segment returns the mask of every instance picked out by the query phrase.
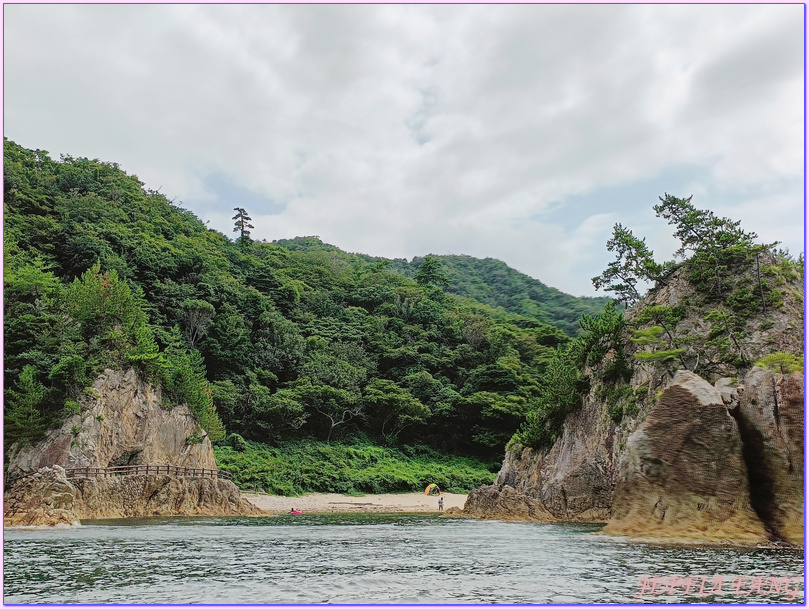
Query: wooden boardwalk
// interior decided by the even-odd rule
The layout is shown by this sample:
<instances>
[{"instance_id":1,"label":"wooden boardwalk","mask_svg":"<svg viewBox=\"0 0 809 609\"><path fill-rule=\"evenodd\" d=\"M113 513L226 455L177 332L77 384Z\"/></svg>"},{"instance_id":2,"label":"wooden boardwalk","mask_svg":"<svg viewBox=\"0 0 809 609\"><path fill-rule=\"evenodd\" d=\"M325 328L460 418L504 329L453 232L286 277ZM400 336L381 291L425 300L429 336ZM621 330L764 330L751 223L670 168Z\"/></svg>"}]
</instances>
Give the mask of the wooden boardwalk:
<instances>
[{"instance_id":1,"label":"wooden boardwalk","mask_svg":"<svg viewBox=\"0 0 809 609\"><path fill-rule=\"evenodd\" d=\"M94 467L65 468L66 478L90 478L135 475L166 475L176 477L206 478L215 479L220 478L230 480L232 474L218 469L194 468L169 465L132 465L128 466L105 467L107 468Z\"/></svg>"}]
</instances>

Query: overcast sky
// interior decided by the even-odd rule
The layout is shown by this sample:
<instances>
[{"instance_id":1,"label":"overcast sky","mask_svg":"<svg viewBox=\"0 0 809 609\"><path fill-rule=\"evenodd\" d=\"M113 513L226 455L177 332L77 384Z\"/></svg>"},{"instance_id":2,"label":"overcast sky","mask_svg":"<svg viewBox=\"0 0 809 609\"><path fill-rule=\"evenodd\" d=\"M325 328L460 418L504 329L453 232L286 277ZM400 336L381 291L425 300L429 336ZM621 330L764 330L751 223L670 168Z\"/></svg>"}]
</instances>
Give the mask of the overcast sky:
<instances>
[{"instance_id":1,"label":"overcast sky","mask_svg":"<svg viewBox=\"0 0 809 609\"><path fill-rule=\"evenodd\" d=\"M645 237L661 262L675 250L670 228L651 208L664 193L693 197L694 205L736 219L768 241L779 240L795 254L804 250L804 7L800 5L496 6L4 5L4 135L22 146L115 162L231 237L233 207L245 207L253 218L254 238L271 240L313 234L346 250L391 257L449 253L498 258L545 283L576 295L596 295L590 281L613 258L604 247L617 221Z\"/></svg>"}]
</instances>

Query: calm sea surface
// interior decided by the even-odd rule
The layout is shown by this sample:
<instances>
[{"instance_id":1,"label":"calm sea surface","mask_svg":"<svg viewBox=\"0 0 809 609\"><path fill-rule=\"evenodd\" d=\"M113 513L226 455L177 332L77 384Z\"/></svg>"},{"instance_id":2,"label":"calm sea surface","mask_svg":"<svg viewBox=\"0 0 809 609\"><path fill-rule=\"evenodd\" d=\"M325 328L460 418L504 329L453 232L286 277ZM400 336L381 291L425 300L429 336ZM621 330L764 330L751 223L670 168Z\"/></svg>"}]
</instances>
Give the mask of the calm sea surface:
<instances>
[{"instance_id":1,"label":"calm sea surface","mask_svg":"<svg viewBox=\"0 0 809 609\"><path fill-rule=\"evenodd\" d=\"M4 530L4 603L295 604L505 604L666 602L733 603L803 603L804 554L801 550L665 547L620 541L592 534L600 525L572 525L443 519L433 515L380 514L374 515L285 516L262 518L173 518L88 522L76 529L46 530Z\"/></svg>"}]
</instances>

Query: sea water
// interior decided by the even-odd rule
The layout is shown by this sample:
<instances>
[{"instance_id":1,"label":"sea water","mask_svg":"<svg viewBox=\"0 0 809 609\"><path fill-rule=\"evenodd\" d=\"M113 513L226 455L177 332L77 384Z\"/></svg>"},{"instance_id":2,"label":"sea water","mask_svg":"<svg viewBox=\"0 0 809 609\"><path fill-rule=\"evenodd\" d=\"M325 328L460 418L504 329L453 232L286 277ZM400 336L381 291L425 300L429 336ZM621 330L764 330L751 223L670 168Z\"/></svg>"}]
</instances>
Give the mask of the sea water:
<instances>
[{"instance_id":1,"label":"sea water","mask_svg":"<svg viewBox=\"0 0 809 609\"><path fill-rule=\"evenodd\" d=\"M626 541L594 534L602 525L485 521L443 518L429 514L306 515L244 518L167 518L91 521L72 529L6 529L4 540L4 603L112 604L493 604L648 603L803 603L804 551L784 548L676 547Z\"/></svg>"}]
</instances>

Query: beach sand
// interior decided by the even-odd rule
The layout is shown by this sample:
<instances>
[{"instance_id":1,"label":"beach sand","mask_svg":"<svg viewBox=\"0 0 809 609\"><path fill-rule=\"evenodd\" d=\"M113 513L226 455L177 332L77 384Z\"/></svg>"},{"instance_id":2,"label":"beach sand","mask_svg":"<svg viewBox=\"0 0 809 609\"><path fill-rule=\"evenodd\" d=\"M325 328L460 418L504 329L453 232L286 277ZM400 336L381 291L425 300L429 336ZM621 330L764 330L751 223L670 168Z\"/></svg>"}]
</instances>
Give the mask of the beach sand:
<instances>
[{"instance_id":1,"label":"beach sand","mask_svg":"<svg viewBox=\"0 0 809 609\"><path fill-rule=\"evenodd\" d=\"M242 492L242 496L261 509L271 514L286 514L292 509L300 510L304 513L355 512L381 513L386 512L438 512L438 496L429 496L422 493L384 494L372 494L360 496L348 496L339 494L323 493L308 494L298 497L289 497ZM463 494L441 493L444 500L444 510L453 507L463 508L467 495Z\"/></svg>"}]
</instances>

